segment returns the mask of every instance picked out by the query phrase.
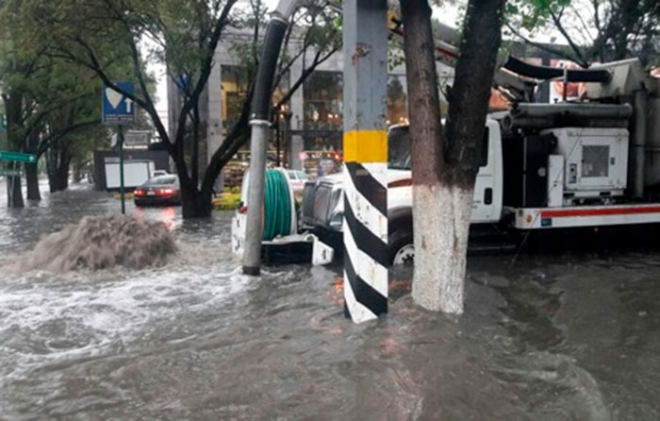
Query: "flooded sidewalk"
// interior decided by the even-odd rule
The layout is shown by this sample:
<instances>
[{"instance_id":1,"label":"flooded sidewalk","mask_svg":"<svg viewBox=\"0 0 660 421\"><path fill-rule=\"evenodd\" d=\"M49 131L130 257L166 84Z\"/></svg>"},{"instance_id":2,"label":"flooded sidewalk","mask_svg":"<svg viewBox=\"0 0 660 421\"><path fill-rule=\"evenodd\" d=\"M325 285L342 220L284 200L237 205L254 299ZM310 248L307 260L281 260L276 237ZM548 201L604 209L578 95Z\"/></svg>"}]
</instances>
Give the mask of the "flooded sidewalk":
<instances>
[{"instance_id":1,"label":"flooded sidewalk","mask_svg":"<svg viewBox=\"0 0 660 421\"><path fill-rule=\"evenodd\" d=\"M136 217L164 221L175 234L180 252L163 267L138 270L118 269L55 275L43 271L8 275L2 268L34 246L40 237L77 221L85 214L118 213L118 202L107 195L82 189L47 197L40 205L18 211L0 208L0 420L134 420L308 419L323 420L660 420L660 270L660 255L652 252L522 256L513 265L511 255L470 258L464 317L455 317L427 312L413 305L410 295L410 273L404 270L392 271L389 315L378 321L356 326L343 317L341 268L301 266L267 268L261 279L242 276L238 261L230 254L229 213L217 213L211 221L181 221L179 208L129 209Z\"/></svg>"}]
</instances>

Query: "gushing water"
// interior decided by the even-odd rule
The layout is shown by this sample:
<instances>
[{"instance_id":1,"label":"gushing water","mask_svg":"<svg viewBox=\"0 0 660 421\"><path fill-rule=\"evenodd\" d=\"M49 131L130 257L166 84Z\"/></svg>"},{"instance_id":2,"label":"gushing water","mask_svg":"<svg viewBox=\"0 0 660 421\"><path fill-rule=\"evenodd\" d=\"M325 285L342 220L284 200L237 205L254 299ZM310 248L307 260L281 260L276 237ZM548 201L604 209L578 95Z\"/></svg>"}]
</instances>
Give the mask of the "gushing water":
<instances>
[{"instance_id":1,"label":"gushing water","mask_svg":"<svg viewBox=\"0 0 660 421\"><path fill-rule=\"evenodd\" d=\"M57 273L62 273L80 269L107 269L119 266L136 269L165 264L167 256L177 251L177 246L171 233L163 223L139 220L129 216L105 215L105 216L85 216L78 225L71 225L56 233L51 234L39 241L34 250L19 260L18 265L20 271L37 270L44 270Z\"/></svg>"}]
</instances>

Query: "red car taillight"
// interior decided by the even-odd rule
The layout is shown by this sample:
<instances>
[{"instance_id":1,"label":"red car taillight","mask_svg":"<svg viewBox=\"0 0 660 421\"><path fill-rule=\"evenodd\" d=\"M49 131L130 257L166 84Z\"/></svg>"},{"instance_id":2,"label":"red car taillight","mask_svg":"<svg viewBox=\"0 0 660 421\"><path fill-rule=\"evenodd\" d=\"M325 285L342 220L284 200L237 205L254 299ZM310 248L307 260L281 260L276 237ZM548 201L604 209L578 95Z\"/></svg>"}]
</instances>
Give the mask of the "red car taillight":
<instances>
[{"instance_id":1,"label":"red car taillight","mask_svg":"<svg viewBox=\"0 0 660 421\"><path fill-rule=\"evenodd\" d=\"M173 189L169 189L158 189L156 192L157 195L161 196L165 196L174 195L176 191Z\"/></svg>"},{"instance_id":2,"label":"red car taillight","mask_svg":"<svg viewBox=\"0 0 660 421\"><path fill-rule=\"evenodd\" d=\"M145 191L140 189L136 189L134 192L134 196L143 196L145 195Z\"/></svg>"}]
</instances>

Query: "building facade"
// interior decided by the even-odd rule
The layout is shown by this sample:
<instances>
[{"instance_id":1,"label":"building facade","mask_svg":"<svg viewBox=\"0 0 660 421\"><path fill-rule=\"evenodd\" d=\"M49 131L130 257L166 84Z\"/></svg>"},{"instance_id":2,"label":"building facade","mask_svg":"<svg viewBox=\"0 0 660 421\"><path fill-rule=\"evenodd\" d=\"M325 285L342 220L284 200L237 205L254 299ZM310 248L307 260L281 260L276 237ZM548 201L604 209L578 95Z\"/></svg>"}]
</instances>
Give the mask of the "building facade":
<instances>
[{"instance_id":1,"label":"building facade","mask_svg":"<svg viewBox=\"0 0 660 421\"><path fill-rule=\"evenodd\" d=\"M342 156L343 110L343 53L339 51L320 64L273 117L274 122L269 150L269 164L280 164L292 169L303 170L313 177L339 170ZM239 32L226 35L216 50L214 64L207 88L202 96L200 111L203 122L206 126L206 142L200 146L200 169L204 169L214 151L218 149L240 115L248 90L248 70L243 67L235 45L252 42L249 34ZM387 123L391 125L406 123L408 119L408 99L404 65L392 67L388 80ZM299 79L307 67L305 62L313 56L314 51L309 51L296 59L275 90L272 101L275 105L289 90L291 85ZM249 161L249 145L245 145L223 172L223 183L227 186L237 185ZM168 93L170 132L176 129L180 99L176 83L168 79ZM453 79L453 69L437 64L441 84L450 84ZM299 48L296 42L289 42L289 56L294 57Z\"/></svg>"}]
</instances>

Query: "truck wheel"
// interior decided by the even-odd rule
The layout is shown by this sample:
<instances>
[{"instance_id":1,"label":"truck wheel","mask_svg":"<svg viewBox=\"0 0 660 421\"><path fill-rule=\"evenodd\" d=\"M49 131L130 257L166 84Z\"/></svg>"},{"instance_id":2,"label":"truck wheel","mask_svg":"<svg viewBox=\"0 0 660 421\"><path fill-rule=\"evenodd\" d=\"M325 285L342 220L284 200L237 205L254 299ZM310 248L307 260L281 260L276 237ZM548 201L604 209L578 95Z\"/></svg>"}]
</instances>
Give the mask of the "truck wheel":
<instances>
[{"instance_id":1,"label":"truck wheel","mask_svg":"<svg viewBox=\"0 0 660 421\"><path fill-rule=\"evenodd\" d=\"M414 251L413 234L411 229L400 229L390 234L388 241L388 248L390 259L392 266L412 266L414 262Z\"/></svg>"}]
</instances>

